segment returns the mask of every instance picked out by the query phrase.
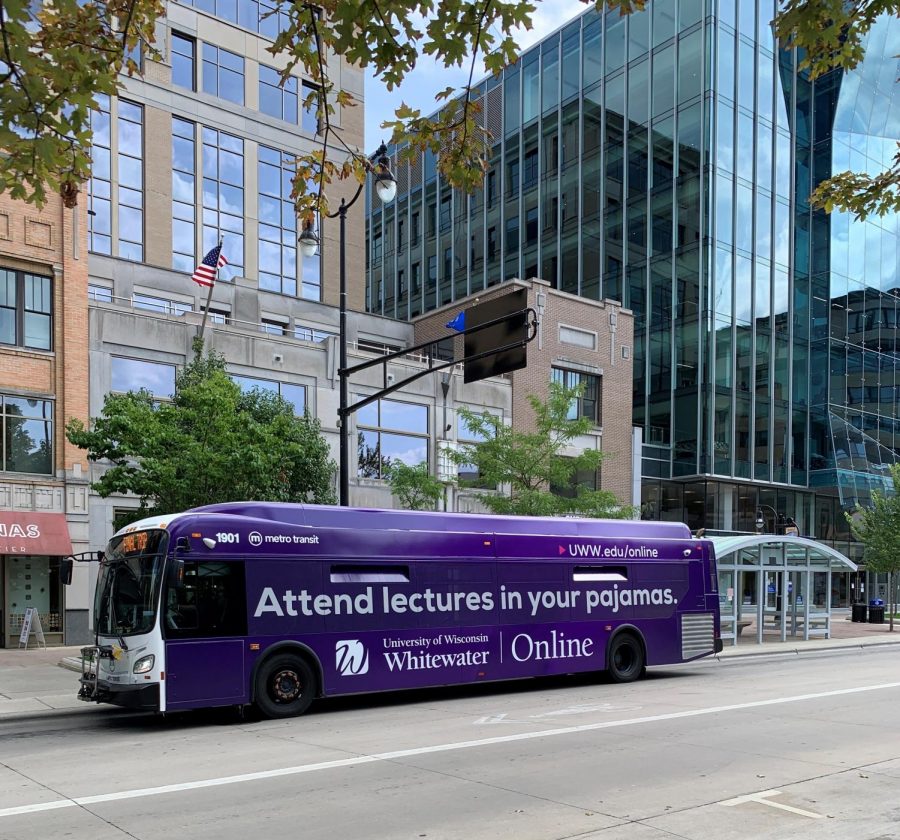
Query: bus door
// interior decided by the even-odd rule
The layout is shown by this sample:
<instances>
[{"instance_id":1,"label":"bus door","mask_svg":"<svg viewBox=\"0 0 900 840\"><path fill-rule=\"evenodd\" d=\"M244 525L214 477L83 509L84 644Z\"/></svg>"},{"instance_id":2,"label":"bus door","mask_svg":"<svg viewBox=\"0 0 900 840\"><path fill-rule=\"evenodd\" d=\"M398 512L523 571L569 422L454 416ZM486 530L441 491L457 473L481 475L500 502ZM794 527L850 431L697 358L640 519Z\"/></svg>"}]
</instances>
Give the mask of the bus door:
<instances>
[{"instance_id":1,"label":"bus door","mask_svg":"<svg viewBox=\"0 0 900 840\"><path fill-rule=\"evenodd\" d=\"M167 588L163 614L163 631L166 642L166 704L168 709L198 705L226 705L247 702L247 681L245 677L244 641L247 631L247 614L243 561L185 561L184 586Z\"/></svg>"}]
</instances>

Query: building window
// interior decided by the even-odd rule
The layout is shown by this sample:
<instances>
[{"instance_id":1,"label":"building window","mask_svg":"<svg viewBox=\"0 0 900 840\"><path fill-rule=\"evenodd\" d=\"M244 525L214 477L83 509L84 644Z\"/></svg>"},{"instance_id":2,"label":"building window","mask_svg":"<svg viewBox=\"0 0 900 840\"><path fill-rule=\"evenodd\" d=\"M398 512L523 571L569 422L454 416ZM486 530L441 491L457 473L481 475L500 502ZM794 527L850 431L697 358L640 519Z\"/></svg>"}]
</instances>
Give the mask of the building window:
<instances>
[{"instance_id":1,"label":"building window","mask_svg":"<svg viewBox=\"0 0 900 840\"><path fill-rule=\"evenodd\" d=\"M378 479L385 478L392 462L399 461L412 466L428 461L428 409L426 405L381 399L357 411L358 476L366 478Z\"/></svg>"},{"instance_id":2,"label":"building window","mask_svg":"<svg viewBox=\"0 0 900 840\"><path fill-rule=\"evenodd\" d=\"M259 263L259 288L294 296L297 294L297 234L296 213L291 196L292 184L295 173L294 165L291 158L276 150L260 145L259 150L258 172L259 192L258 197L259 231L258 255ZM309 259L314 260L318 277L318 256ZM318 300L318 285L314 299Z\"/></svg>"},{"instance_id":3,"label":"building window","mask_svg":"<svg viewBox=\"0 0 900 840\"><path fill-rule=\"evenodd\" d=\"M244 105L244 59L239 55L207 43L203 43L203 92L225 99L239 105Z\"/></svg>"},{"instance_id":4,"label":"building window","mask_svg":"<svg viewBox=\"0 0 900 840\"><path fill-rule=\"evenodd\" d=\"M600 377L575 371L562 369L553 367L552 372L552 381L557 383L568 389L583 386L583 392L580 397L573 399L570 405L568 416L570 420L586 417L595 424L600 424Z\"/></svg>"},{"instance_id":5,"label":"building window","mask_svg":"<svg viewBox=\"0 0 900 840\"><path fill-rule=\"evenodd\" d=\"M301 122L301 128L305 131L316 135L319 131L319 118L318 113L320 93L320 88L314 84L304 81L302 85Z\"/></svg>"},{"instance_id":6,"label":"building window","mask_svg":"<svg viewBox=\"0 0 900 840\"><path fill-rule=\"evenodd\" d=\"M255 389L272 392L278 394L294 407L294 415L303 416L306 406L306 386L232 374L231 378L241 389L242 393L249 393Z\"/></svg>"},{"instance_id":7,"label":"building window","mask_svg":"<svg viewBox=\"0 0 900 840\"><path fill-rule=\"evenodd\" d=\"M141 106L119 99L117 119L118 139L118 255L122 258L139 262L143 261L143 197L143 110Z\"/></svg>"},{"instance_id":8,"label":"building window","mask_svg":"<svg viewBox=\"0 0 900 840\"><path fill-rule=\"evenodd\" d=\"M217 309L211 307L207 310L205 306L199 311L208 313L207 317L209 323L222 325L231 324L231 315L229 311Z\"/></svg>"},{"instance_id":9,"label":"building window","mask_svg":"<svg viewBox=\"0 0 900 840\"><path fill-rule=\"evenodd\" d=\"M244 269L244 160L242 140L224 132L202 127L203 188L203 253L207 253L223 239L223 253L227 258L231 276L242 276ZM225 279L220 271L219 280Z\"/></svg>"},{"instance_id":10,"label":"building window","mask_svg":"<svg viewBox=\"0 0 900 840\"><path fill-rule=\"evenodd\" d=\"M457 466L458 481L461 488L490 489L496 489L496 484L489 483L482 476L476 464L462 464ZM457 413L457 441L463 445L471 445L480 443L486 440L485 436L469 428L462 414ZM473 412L480 410L472 407Z\"/></svg>"},{"instance_id":11,"label":"building window","mask_svg":"<svg viewBox=\"0 0 900 840\"><path fill-rule=\"evenodd\" d=\"M555 485L551 484L550 489L552 493L558 496L566 498L576 498L582 490L594 491L598 490L597 471L595 470L582 469L573 471L568 484L564 485Z\"/></svg>"},{"instance_id":12,"label":"building window","mask_svg":"<svg viewBox=\"0 0 900 840\"><path fill-rule=\"evenodd\" d=\"M281 322L269 319L261 319L260 328L262 332L272 335L284 336L286 332L286 325Z\"/></svg>"},{"instance_id":13,"label":"building window","mask_svg":"<svg viewBox=\"0 0 900 840\"><path fill-rule=\"evenodd\" d=\"M20 271L0 268L0 343L42 350L52 350L52 283L51 278Z\"/></svg>"},{"instance_id":14,"label":"building window","mask_svg":"<svg viewBox=\"0 0 900 840\"><path fill-rule=\"evenodd\" d=\"M202 11L243 27L273 40L291 24L288 14L282 10L276 11L274 2L270 0L182 0L185 5L189 5Z\"/></svg>"},{"instance_id":15,"label":"building window","mask_svg":"<svg viewBox=\"0 0 900 840\"><path fill-rule=\"evenodd\" d=\"M138 309L142 309L157 312L161 314L181 316L187 312L192 311L192 305L188 303L180 302L156 296L138 293L134 293L132 299L133 306Z\"/></svg>"},{"instance_id":16,"label":"building window","mask_svg":"<svg viewBox=\"0 0 900 840\"><path fill-rule=\"evenodd\" d=\"M0 395L2 406L3 440L2 469L9 472L49 474L53 472L53 401L8 395Z\"/></svg>"},{"instance_id":17,"label":"building window","mask_svg":"<svg viewBox=\"0 0 900 840\"><path fill-rule=\"evenodd\" d=\"M259 68L259 108L262 113L293 124L297 124L298 110L297 78L292 76L287 78L282 85L281 74L276 70L260 63Z\"/></svg>"},{"instance_id":18,"label":"building window","mask_svg":"<svg viewBox=\"0 0 900 840\"><path fill-rule=\"evenodd\" d=\"M97 94L96 99L98 107L91 112L91 127L93 133L91 151L91 176L89 184L89 210L88 221L89 249L95 253L111 255L111 166L110 101L108 96Z\"/></svg>"},{"instance_id":19,"label":"building window","mask_svg":"<svg viewBox=\"0 0 900 840\"><path fill-rule=\"evenodd\" d=\"M88 289L88 300L90 301L110 303L113 301L113 290L108 287L95 284L89 284Z\"/></svg>"},{"instance_id":20,"label":"building window","mask_svg":"<svg viewBox=\"0 0 900 840\"><path fill-rule=\"evenodd\" d=\"M331 337L337 337L336 333L311 327L296 324L294 331L294 337L300 340L318 343L322 343L326 341Z\"/></svg>"},{"instance_id":21,"label":"building window","mask_svg":"<svg viewBox=\"0 0 900 840\"><path fill-rule=\"evenodd\" d=\"M146 390L159 399L169 399L174 395L176 370L174 365L123 357L111 356L111 391L123 393L130 391Z\"/></svg>"},{"instance_id":22,"label":"building window","mask_svg":"<svg viewBox=\"0 0 900 840\"><path fill-rule=\"evenodd\" d=\"M171 35L172 84L186 88L192 91L196 89L195 59L196 49L196 41L192 38L173 31Z\"/></svg>"},{"instance_id":23,"label":"building window","mask_svg":"<svg viewBox=\"0 0 900 840\"><path fill-rule=\"evenodd\" d=\"M417 244L420 236L420 215L418 211L411 213L411 239L412 243Z\"/></svg>"},{"instance_id":24,"label":"building window","mask_svg":"<svg viewBox=\"0 0 900 840\"><path fill-rule=\"evenodd\" d=\"M193 272L197 264L195 249L196 245L195 224L196 204L195 171L195 123L173 117L172 124L172 153L173 163L172 180L173 212L172 229L172 268L184 272Z\"/></svg>"}]
</instances>

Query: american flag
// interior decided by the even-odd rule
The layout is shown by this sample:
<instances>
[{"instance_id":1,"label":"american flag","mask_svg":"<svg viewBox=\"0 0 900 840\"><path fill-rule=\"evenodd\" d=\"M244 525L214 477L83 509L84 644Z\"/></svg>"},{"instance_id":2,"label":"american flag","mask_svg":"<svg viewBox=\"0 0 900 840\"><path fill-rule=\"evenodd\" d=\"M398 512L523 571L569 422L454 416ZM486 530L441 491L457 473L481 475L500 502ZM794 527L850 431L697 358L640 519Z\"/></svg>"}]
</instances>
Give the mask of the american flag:
<instances>
[{"instance_id":1,"label":"american flag","mask_svg":"<svg viewBox=\"0 0 900 840\"><path fill-rule=\"evenodd\" d=\"M216 278L217 270L227 264L227 260L221 252L222 248L221 242L208 252L196 269L192 276L192 280L198 284L205 287L213 287Z\"/></svg>"}]
</instances>

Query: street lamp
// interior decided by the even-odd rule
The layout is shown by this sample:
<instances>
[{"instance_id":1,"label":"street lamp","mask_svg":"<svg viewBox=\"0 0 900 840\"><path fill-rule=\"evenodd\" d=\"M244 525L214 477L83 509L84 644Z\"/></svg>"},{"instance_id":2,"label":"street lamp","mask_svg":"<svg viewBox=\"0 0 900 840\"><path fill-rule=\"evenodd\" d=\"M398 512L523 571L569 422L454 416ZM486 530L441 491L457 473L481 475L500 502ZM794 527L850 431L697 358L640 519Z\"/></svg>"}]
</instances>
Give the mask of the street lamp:
<instances>
[{"instance_id":1,"label":"street lamp","mask_svg":"<svg viewBox=\"0 0 900 840\"><path fill-rule=\"evenodd\" d=\"M338 422L339 426L339 493L341 506L349 506L349 444L346 414L349 398L348 394L347 361L347 304L345 242L347 211L357 202L365 182L361 182L349 203L343 197L336 213L327 214L327 218L340 218L339 245L339 385L340 389ZM386 147L383 142L373 155L365 161L367 170L375 175L375 190L382 203L390 203L396 195L397 181L391 169ZM303 254L309 256L314 255L320 244L319 236L308 224L297 240Z\"/></svg>"},{"instance_id":2,"label":"street lamp","mask_svg":"<svg viewBox=\"0 0 900 840\"><path fill-rule=\"evenodd\" d=\"M773 516L773 533L777 533L776 529L780 518L780 516L774 508L768 505L762 504L758 504L756 514L756 518L755 525L758 533L762 533L767 524L762 511L763 507L772 512Z\"/></svg>"}]
</instances>

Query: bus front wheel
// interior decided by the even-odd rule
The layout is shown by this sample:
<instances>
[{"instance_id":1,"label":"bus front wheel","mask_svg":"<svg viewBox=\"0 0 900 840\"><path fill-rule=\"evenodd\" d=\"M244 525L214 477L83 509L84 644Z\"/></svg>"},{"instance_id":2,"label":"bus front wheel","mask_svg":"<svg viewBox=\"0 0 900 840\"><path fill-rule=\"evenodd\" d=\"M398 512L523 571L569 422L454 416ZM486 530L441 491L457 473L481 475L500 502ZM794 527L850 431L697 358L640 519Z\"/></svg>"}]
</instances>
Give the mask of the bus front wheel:
<instances>
[{"instance_id":1,"label":"bus front wheel","mask_svg":"<svg viewBox=\"0 0 900 840\"><path fill-rule=\"evenodd\" d=\"M631 633L622 633L613 638L609 646L607 661L607 669L611 679L618 683L627 683L638 679L645 673L645 660L643 648L640 641Z\"/></svg>"},{"instance_id":2,"label":"bus front wheel","mask_svg":"<svg viewBox=\"0 0 900 840\"><path fill-rule=\"evenodd\" d=\"M316 694L316 680L314 672L307 662L297 656L286 654L274 656L262 664L257 675L255 690L255 703L263 715L269 718L283 718L301 715L308 709Z\"/></svg>"}]
</instances>

